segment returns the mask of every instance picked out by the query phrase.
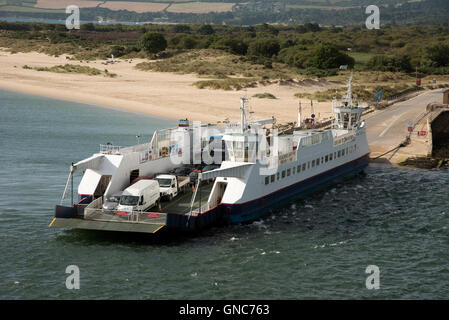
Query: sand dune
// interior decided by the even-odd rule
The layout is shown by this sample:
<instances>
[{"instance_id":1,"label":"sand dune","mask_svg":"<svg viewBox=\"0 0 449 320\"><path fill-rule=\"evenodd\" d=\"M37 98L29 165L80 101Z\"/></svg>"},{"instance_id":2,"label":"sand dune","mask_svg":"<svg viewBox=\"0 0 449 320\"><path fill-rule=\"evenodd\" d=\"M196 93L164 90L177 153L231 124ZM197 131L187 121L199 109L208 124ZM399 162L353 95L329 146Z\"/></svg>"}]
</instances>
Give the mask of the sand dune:
<instances>
[{"instance_id":1,"label":"sand dune","mask_svg":"<svg viewBox=\"0 0 449 320\"><path fill-rule=\"evenodd\" d=\"M0 50L0 88L15 90L21 92L63 99L144 113L166 118L176 119L187 118L192 121L211 122L221 121L227 118L233 121L239 120L240 97L246 96L251 99L249 103L253 119L269 118L274 115L279 122L291 122L296 121L298 105L298 99L294 97L294 93L301 92L313 92L317 90L323 90L323 84L313 82L301 85L287 85L278 83L239 91L231 91L198 89L191 84L199 79L196 75L181 75L168 73L150 72L136 70L134 66L143 60L135 59L131 63L123 61L114 64L103 65L104 61L84 62L66 60L65 56L53 57L38 53L23 53L11 54ZM23 69L24 64L33 67L50 67L67 63L89 66L117 74L115 78L100 76L90 76L82 74L65 74ZM331 103L315 103L314 109L315 115L325 118L331 116ZM273 94L278 99L265 99L251 98L253 94L265 92ZM302 100L303 116L309 116L311 111L308 100ZM332 87L332 83L324 86Z\"/></svg>"}]
</instances>

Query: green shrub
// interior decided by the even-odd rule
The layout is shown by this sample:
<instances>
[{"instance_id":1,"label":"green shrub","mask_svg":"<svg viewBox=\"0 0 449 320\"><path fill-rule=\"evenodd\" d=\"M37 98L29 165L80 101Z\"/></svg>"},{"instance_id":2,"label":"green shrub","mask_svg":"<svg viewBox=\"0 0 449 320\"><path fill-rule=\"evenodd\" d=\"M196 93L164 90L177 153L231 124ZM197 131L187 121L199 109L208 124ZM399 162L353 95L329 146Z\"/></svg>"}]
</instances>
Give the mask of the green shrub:
<instances>
[{"instance_id":1,"label":"green shrub","mask_svg":"<svg viewBox=\"0 0 449 320\"><path fill-rule=\"evenodd\" d=\"M167 42L164 36L160 33L150 32L148 32L144 34L140 40L140 45L141 49L148 53L153 54L163 51L167 48Z\"/></svg>"},{"instance_id":2,"label":"green shrub","mask_svg":"<svg viewBox=\"0 0 449 320\"><path fill-rule=\"evenodd\" d=\"M351 57L344 53L340 52L338 48L334 45L322 45L316 50L312 60L312 66L318 69L326 69L337 68L342 65L348 65L349 68L352 68L354 66L355 62L354 58Z\"/></svg>"}]
</instances>

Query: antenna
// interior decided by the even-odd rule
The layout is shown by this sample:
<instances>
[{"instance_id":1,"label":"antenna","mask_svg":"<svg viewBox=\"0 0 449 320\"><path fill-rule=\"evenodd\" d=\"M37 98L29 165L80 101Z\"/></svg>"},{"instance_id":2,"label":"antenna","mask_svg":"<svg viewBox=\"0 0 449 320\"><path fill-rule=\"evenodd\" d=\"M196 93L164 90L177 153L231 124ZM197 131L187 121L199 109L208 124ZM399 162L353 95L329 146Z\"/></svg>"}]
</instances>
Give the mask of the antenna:
<instances>
[{"instance_id":1,"label":"antenna","mask_svg":"<svg viewBox=\"0 0 449 320\"><path fill-rule=\"evenodd\" d=\"M347 104L348 102L348 106L352 106L352 84L353 74L351 71L351 75L348 82L348 89L346 99Z\"/></svg>"},{"instance_id":2,"label":"antenna","mask_svg":"<svg viewBox=\"0 0 449 320\"><path fill-rule=\"evenodd\" d=\"M246 116L245 103L249 100L245 97L242 97L241 100L241 107L240 109L242 110L241 119L241 129L242 133L244 132L246 128Z\"/></svg>"}]
</instances>

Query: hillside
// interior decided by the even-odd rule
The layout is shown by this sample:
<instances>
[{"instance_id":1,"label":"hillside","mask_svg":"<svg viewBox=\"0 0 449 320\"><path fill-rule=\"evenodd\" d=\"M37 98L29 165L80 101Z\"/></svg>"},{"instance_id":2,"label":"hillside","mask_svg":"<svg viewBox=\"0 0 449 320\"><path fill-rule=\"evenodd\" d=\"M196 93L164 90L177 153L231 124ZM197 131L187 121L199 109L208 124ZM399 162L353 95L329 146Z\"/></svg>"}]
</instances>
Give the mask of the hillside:
<instances>
[{"instance_id":1,"label":"hillside","mask_svg":"<svg viewBox=\"0 0 449 320\"><path fill-rule=\"evenodd\" d=\"M366 6L373 4L378 5L381 11L381 24L447 24L447 16L449 12L449 1L443 0L275 0L164 0L122 0L118 1L112 0L103 1L95 0L0 0L0 17L19 18L59 19L65 20L67 16L64 10L68 4L78 5L81 9L81 20L90 21L145 22L194 23L204 23L242 25L251 25L265 23L301 24L312 22L330 26L337 26L363 24L367 17L365 10Z\"/></svg>"}]
</instances>

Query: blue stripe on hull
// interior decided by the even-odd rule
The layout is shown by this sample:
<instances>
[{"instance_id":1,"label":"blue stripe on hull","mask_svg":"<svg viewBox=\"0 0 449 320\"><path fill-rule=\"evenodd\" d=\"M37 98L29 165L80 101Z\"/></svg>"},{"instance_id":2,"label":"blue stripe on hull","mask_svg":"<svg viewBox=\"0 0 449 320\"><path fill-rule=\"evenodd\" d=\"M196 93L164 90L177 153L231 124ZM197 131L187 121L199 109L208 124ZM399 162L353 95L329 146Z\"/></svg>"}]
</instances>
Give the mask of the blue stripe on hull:
<instances>
[{"instance_id":1,"label":"blue stripe on hull","mask_svg":"<svg viewBox=\"0 0 449 320\"><path fill-rule=\"evenodd\" d=\"M196 217L191 217L190 221L186 215L167 214L167 227L179 229L196 230L218 224L236 224L255 220L266 214L268 210L281 206L296 199L304 197L314 192L339 182L346 178L353 176L361 172L368 166L369 159L368 154L360 158L295 184L279 190L271 194L261 198L241 204L222 204Z\"/></svg>"},{"instance_id":2,"label":"blue stripe on hull","mask_svg":"<svg viewBox=\"0 0 449 320\"><path fill-rule=\"evenodd\" d=\"M293 200L304 197L314 192L339 182L346 178L353 176L361 172L368 166L369 160L368 154L367 155L348 163L287 187L264 197L242 204L224 205L225 217L228 223L234 224L239 223L246 222L257 219L264 214L270 209L282 206Z\"/></svg>"}]
</instances>

